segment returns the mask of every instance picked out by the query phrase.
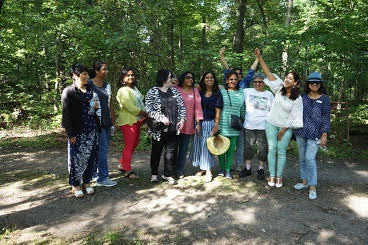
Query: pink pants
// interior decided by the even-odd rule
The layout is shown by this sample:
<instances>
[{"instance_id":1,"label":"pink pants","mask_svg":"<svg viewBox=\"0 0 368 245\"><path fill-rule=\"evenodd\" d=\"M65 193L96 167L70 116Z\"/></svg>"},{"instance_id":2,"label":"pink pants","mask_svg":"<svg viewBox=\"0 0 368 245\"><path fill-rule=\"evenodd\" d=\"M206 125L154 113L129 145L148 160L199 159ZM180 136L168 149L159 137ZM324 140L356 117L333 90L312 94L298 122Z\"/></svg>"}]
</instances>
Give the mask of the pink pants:
<instances>
[{"instance_id":1,"label":"pink pants","mask_svg":"<svg viewBox=\"0 0 368 245\"><path fill-rule=\"evenodd\" d=\"M120 126L120 127L124 141L124 146L120 160L120 165L122 169L126 171L130 171L131 169L131 163L132 155L135 149L139 143L140 131L140 127L144 120L140 120L135 123L131 126L127 124L125 125Z\"/></svg>"}]
</instances>

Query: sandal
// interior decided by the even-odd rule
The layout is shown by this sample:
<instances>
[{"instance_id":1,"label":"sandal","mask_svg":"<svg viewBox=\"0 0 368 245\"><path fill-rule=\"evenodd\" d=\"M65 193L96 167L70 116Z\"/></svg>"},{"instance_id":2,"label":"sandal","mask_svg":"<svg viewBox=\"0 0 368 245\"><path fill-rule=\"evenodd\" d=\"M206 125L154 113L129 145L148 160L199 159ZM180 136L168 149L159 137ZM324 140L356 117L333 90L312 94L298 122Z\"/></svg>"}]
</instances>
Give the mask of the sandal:
<instances>
[{"instance_id":1,"label":"sandal","mask_svg":"<svg viewBox=\"0 0 368 245\"><path fill-rule=\"evenodd\" d=\"M270 177L268 180L268 185L272 187L275 186L275 177Z\"/></svg>"},{"instance_id":2,"label":"sandal","mask_svg":"<svg viewBox=\"0 0 368 245\"><path fill-rule=\"evenodd\" d=\"M73 193L76 198L80 198L84 197L84 194L82 189L76 190L75 187L72 187L72 195Z\"/></svg>"},{"instance_id":3,"label":"sandal","mask_svg":"<svg viewBox=\"0 0 368 245\"><path fill-rule=\"evenodd\" d=\"M201 170L199 171L194 175L197 176L202 176L206 174L206 171L205 170Z\"/></svg>"},{"instance_id":4,"label":"sandal","mask_svg":"<svg viewBox=\"0 0 368 245\"><path fill-rule=\"evenodd\" d=\"M138 179L139 178L137 174L133 171L128 171L130 172L125 172L124 177L126 177L130 179Z\"/></svg>"},{"instance_id":5,"label":"sandal","mask_svg":"<svg viewBox=\"0 0 368 245\"><path fill-rule=\"evenodd\" d=\"M282 187L283 185L282 181L282 177L278 177L276 178L276 182L275 186L278 188Z\"/></svg>"},{"instance_id":6,"label":"sandal","mask_svg":"<svg viewBox=\"0 0 368 245\"><path fill-rule=\"evenodd\" d=\"M82 185L82 190L85 190L88 195L93 195L95 193L93 188L89 186L89 183L88 186L85 184Z\"/></svg>"}]
</instances>

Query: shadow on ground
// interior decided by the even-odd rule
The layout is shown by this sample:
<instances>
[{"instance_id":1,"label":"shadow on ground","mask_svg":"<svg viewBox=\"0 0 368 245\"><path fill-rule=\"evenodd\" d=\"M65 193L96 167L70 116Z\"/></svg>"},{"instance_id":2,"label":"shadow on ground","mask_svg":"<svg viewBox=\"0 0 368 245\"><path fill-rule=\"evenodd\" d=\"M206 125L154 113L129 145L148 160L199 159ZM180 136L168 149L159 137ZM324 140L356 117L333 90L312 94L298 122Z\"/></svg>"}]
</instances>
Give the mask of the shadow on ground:
<instances>
[{"instance_id":1,"label":"shadow on ground","mask_svg":"<svg viewBox=\"0 0 368 245\"><path fill-rule=\"evenodd\" d=\"M111 153L109 157L111 176L118 181L118 185L112 188L96 187L96 195L77 200L73 198L67 185L66 152L63 150L22 152L1 152L0 157L2 168L0 179L0 230L11 229L10 235L0 235L2 241L12 243L28 243L32 241L57 241L93 243L130 243L135 241L158 244L234 244L263 243L274 244L279 243L294 244L317 243L340 244L364 244L368 239L368 195L366 190L368 182L368 165L363 163L325 160L319 163L319 175L318 200L309 201L307 190L295 191L292 186L297 181L298 171L295 159L288 159L285 184L281 189L267 187L266 182L258 181L255 175L246 180L239 180L235 174L234 181L217 177L210 183L205 183L202 177L188 176L173 186L163 182L155 185L149 182L149 152L139 152L135 153L133 165L141 177L137 180L122 178L115 169L120 153ZM196 170L188 165L186 175L193 175Z\"/></svg>"}]
</instances>

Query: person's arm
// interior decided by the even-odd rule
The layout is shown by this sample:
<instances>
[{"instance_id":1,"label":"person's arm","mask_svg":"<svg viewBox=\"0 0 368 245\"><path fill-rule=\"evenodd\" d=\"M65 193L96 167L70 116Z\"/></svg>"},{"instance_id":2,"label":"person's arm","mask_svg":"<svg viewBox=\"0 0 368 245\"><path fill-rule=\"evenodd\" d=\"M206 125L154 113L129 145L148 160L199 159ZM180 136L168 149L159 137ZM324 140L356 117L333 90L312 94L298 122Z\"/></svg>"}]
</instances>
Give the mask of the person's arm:
<instances>
[{"instance_id":1,"label":"person's arm","mask_svg":"<svg viewBox=\"0 0 368 245\"><path fill-rule=\"evenodd\" d=\"M218 127L220 120L221 113L221 109L217 108L215 108L215 118L214 125L210 133L211 136L215 135L218 131Z\"/></svg>"},{"instance_id":2,"label":"person's arm","mask_svg":"<svg viewBox=\"0 0 368 245\"><path fill-rule=\"evenodd\" d=\"M254 53L258 59L263 71L264 71L264 72L269 80L270 81L275 81L276 79L276 78L271 72L268 66L263 59L263 58L261 54L259 49L257 47L254 52Z\"/></svg>"},{"instance_id":3,"label":"person's arm","mask_svg":"<svg viewBox=\"0 0 368 245\"><path fill-rule=\"evenodd\" d=\"M320 144L321 146L325 146L327 142L327 135L330 130L330 101L328 97L329 96L324 96L327 98L322 101L322 127L321 129L322 135L320 139Z\"/></svg>"},{"instance_id":4,"label":"person's arm","mask_svg":"<svg viewBox=\"0 0 368 245\"><path fill-rule=\"evenodd\" d=\"M110 107L109 105L110 111L110 116L112 121L112 125L115 125L116 123L116 119L115 115L114 104L113 98L111 95L110 102Z\"/></svg>"},{"instance_id":5,"label":"person's arm","mask_svg":"<svg viewBox=\"0 0 368 245\"><path fill-rule=\"evenodd\" d=\"M224 69L229 70L229 67L227 62L225 58L224 59L225 47L224 47L220 49L220 60L222 65Z\"/></svg>"},{"instance_id":6,"label":"person's arm","mask_svg":"<svg viewBox=\"0 0 368 245\"><path fill-rule=\"evenodd\" d=\"M62 127L64 127L66 132L69 139L72 144L75 143L76 138L76 134L74 131L72 126L71 111L70 95L68 89L69 88L65 88L62 93L61 102L62 100Z\"/></svg>"},{"instance_id":7,"label":"person's arm","mask_svg":"<svg viewBox=\"0 0 368 245\"><path fill-rule=\"evenodd\" d=\"M282 128L281 129L277 135L278 142L279 141L281 141L284 134L288 128L286 127Z\"/></svg>"}]
</instances>

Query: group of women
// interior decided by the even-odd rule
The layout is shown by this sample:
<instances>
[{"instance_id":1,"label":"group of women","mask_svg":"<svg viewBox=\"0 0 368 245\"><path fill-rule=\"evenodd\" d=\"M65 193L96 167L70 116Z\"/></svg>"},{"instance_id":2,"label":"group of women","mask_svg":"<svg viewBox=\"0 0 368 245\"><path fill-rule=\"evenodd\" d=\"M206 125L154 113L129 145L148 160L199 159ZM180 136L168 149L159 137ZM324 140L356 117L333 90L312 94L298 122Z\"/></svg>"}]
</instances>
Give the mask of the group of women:
<instances>
[{"instance_id":1,"label":"group of women","mask_svg":"<svg viewBox=\"0 0 368 245\"><path fill-rule=\"evenodd\" d=\"M206 183L212 181L213 176L212 169L217 162L216 158L208 149L206 142L207 138L219 133L229 139L230 145L226 152L218 156L220 171L219 175L232 180L231 169L235 151L244 152L245 167L238 176L245 177L251 175L251 160L254 154L254 146L257 141L259 166L258 171L258 179L264 179L263 163L267 160L269 168L269 177L267 182L269 186L281 187L286 158L286 150L294 131L298 143L301 181L293 187L298 190L309 187L309 198L314 200L317 196L316 191L317 175L315 158L319 147L326 144L329 127L329 100L319 73L312 73L306 82L304 96L299 95L301 83L298 73L292 72L288 73L283 81L276 75L271 73L259 50L254 51L256 59L244 80L237 69L225 71L225 85L220 87L214 72L208 71L203 74L198 85L196 86L194 72L186 71L177 79L171 70L163 69L157 72L155 86L148 91L145 98L138 89L133 68L125 68L121 71L116 98L119 106L116 123L120 128L124 139L124 145L118 169L128 178L138 178L137 173L132 170L131 161L133 153L139 142L140 130L141 125L146 122L149 127L147 132L152 138L152 148L150 161L151 171L151 182L157 182L161 155L164 148L164 168L162 179L172 184L177 183L174 177L183 178L189 143L192 137L192 142L189 159L193 166L199 167L198 176L205 176ZM89 184L96 171L99 177L104 171L97 167L101 127L112 124L102 123L101 114L102 103L93 103L97 95L88 82L87 68L80 65L74 65L71 72L74 83L63 91L62 99L63 105L63 119L62 123L66 130L68 137L69 184L73 186L75 197L83 197L83 188L87 194L93 194L94 190ZM245 118L240 128L234 127L232 117ZM253 75L259 62L266 76L258 73ZM245 132L245 147L239 144L239 138L243 136ZM274 95L264 89L265 84L269 86ZM254 88L246 89L253 79ZM104 174L105 180L112 181ZM113 102L110 97L107 104ZM110 113L110 122L114 118Z\"/></svg>"}]
</instances>

